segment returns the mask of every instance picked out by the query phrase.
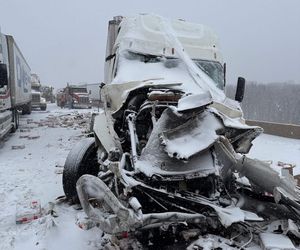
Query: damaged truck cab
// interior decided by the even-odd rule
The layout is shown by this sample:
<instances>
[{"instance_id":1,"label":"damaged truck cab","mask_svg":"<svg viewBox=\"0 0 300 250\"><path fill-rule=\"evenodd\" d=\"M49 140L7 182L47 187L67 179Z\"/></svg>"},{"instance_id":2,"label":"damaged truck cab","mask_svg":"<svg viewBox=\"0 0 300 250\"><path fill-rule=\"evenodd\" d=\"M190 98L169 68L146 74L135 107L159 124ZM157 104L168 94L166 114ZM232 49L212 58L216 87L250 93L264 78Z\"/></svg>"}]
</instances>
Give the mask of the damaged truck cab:
<instances>
[{"instance_id":1,"label":"damaged truck cab","mask_svg":"<svg viewBox=\"0 0 300 250\"><path fill-rule=\"evenodd\" d=\"M94 138L87 138L73 148L66 160L63 177L63 186L67 199L80 202L89 219L102 230L109 234L131 233L142 245L153 244L161 247L182 241L187 246L197 237L214 234L225 242L235 236L235 246L242 248L246 233L253 227L261 226L261 233L268 223L281 219L292 219L297 228L299 219L299 190L289 179L281 177L267 163L245 157L252 145L252 141L262 132L262 128L246 125L239 103L242 99L245 80L239 77L236 101L228 98L224 95L225 71L216 35L208 27L179 20L169 20L155 15L144 14L126 18L118 17L109 22L105 69L105 82L101 90L105 110L95 117L94 126ZM262 205L271 209L256 210L257 206ZM282 215L274 216L276 210L284 211ZM268 204L263 203L268 192ZM242 182L241 176L248 180ZM293 241L299 244L299 238ZM259 244L258 239L252 244Z\"/></svg>"}]
</instances>

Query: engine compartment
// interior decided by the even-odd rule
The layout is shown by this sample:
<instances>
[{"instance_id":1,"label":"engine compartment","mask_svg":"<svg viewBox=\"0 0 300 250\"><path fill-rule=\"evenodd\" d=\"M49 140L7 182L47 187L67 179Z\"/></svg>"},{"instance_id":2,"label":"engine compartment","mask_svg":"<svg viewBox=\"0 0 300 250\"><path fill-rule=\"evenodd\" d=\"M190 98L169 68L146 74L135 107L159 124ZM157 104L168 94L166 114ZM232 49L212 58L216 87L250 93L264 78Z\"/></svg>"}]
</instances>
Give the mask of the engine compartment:
<instances>
[{"instance_id":1,"label":"engine compartment","mask_svg":"<svg viewBox=\"0 0 300 250\"><path fill-rule=\"evenodd\" d=\"M231 118L217 108L211 100L198 107L179 104L178 101L189 96L173 89L161 89L141 88L131 93L123 107L111 116L114 123L113 127L122 148L113 148L108 152L98 145L98 156L99 170L98 177L84 175L77 181L77 190L80 202L89 218L106 233L116 235L120 238L126 232L126 240L135 240L144 248L163 249L171 244L180 245L185 248L200 236L209 239L216 237L225 245L234 249L243 247L246 238L251 235L250 245L259 245L261 233L275 233L268 230L269 224L289 221L298 228L299 216L299 188L278 175L267 163L254 159L247 158L244 153L249 151L253 139L262 132L262 129L241 124L228 122ZM300 243L297 235L290 238L296 244Z\"/></svg>"}]
</instances>

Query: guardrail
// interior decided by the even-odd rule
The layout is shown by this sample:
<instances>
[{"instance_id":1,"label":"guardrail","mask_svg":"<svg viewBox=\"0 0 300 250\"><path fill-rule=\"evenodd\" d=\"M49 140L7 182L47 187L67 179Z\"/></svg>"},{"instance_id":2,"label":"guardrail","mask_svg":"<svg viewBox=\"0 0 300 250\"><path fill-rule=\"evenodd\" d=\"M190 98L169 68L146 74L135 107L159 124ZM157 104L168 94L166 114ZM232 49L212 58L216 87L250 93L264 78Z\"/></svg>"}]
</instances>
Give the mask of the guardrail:
<instances>
[{"instance_id":1,"label":"guardrail","mask_svg":"<svg viewBox=\"0 0 300 250\"><path fill-rule=\"evenodd\" d=\"M277 123L270 122L260 121L247 120L246 122L248 125L255 126L259 126L263 128L264 129L264 133L274 135L281 136L289 138L298 139L300 139L300 125L289 124Z\"/></svg>"}]
</instances>

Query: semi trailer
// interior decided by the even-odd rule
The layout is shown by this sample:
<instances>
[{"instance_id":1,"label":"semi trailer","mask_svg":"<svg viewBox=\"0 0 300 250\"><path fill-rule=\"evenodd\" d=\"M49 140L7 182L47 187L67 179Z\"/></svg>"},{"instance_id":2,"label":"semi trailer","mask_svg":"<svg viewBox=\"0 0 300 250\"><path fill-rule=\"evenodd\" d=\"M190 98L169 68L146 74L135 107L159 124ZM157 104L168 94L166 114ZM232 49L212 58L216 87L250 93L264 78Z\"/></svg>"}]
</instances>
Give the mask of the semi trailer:
<instances>
[{"instance_id":1,"label":"semi trailer","mask_svg":"<svg viewBox=\"0 0 300 250\"><path fill-rule=\"evenodd\" d=\"M18 128L19 120L19 110L23 114L31 114L31 93L30 72L30 68L27 62L12 36L3 34L0 33L0 138L1 138L10 131L14 132Z\"/></svg>"},{"instance_id":2,"label":"semi trailer","mask_svg":"<svg viewBox=\"0 0 300 250\"><path fill-rule=\"evenodd\" d=\"M123 243L139 249L245 249L246 246L267 249L272 242L272 237L280 237L284 242L286 248L299 244L300 197L298 188L290 175L280 176L268 163L247 157L253 140L264 131L259 127L246 125L240 105L245 87L245 79L240 77L238 81L235 100L226 97L223 90L225 82L225 70L217 37L211 29L205 26L180 20L169 20L158 15L143 14L130 17L117 17L109 21L105 68L105 82L101 89L104 111L99 113L94 120L94 136L83 139L70 152L65 163L63 175L63 189L68 200L80 203L88 218L86 225L98 226L101 231L114 236L108 244L107 249L127 249Z\"/></svg>"}]
</instances>

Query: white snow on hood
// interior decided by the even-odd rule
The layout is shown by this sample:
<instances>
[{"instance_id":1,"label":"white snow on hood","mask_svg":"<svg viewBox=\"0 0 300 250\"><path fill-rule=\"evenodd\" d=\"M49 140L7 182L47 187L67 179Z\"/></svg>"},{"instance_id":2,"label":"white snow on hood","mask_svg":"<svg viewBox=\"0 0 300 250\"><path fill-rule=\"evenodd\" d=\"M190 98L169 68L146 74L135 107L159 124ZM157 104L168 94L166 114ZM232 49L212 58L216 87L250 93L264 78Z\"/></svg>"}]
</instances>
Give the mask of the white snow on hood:
<instances>
[{"instance_id":1,"label":"white snow on hood","mask_svg":"<svg viewBox=\"0 0 300 250\"><path fill-rule=\"evenodd\" d=\"M144 63L137 59L131 58L128 51L124 51L119 54L118 69L117 74L112 83L115 84L119 84L123 83L126 84L130 82L142 82L145 80L149 79L156 84L178 83L179 86L174 88L181 90L187 93L196 93L200 91L199 88L195 84L193 79L190 75L182 61L176 59L176 66L172 67L166 67L167 59L163 59L159 62L150 62ZM205 93L202 90L201 93Z\"/></svg>"}]
</instances>

